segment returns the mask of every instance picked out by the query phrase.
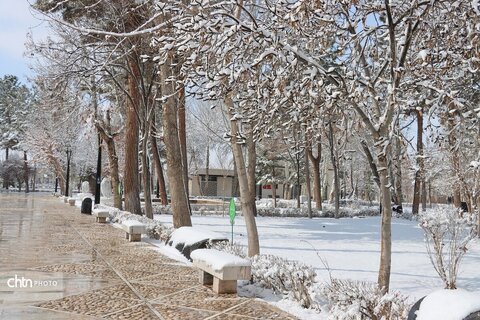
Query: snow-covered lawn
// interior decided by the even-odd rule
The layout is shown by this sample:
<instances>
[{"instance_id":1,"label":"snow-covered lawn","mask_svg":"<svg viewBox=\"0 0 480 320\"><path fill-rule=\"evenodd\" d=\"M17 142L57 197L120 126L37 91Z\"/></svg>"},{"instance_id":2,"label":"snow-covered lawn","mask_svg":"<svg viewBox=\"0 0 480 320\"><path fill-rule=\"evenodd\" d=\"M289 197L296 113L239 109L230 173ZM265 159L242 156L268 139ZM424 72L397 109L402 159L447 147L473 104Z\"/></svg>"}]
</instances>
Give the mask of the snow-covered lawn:
<instances>
[{"instance_id":1,"label":"snow-covered lawn","mask_svg":"<svg viewBox=\"0 0 480 320\"><path fill-rule=\"evenodd\" d=\"M260 240L261 252L303 262L314 267L320 279L328 281L329 275L321 260L327 261L333 277L372 281L377 281L380 246L380 217L332 219L328 218L284 218L256 217ZM431 264L425 248L422 231L414 221L394 219L392 225L393 250L392 259L391 289L398 290L411 297L411 302L443 287ZM477 238L462 262L459 274L458 287L471 291L480 291L480 242ZM231 229L229 217L225 216L192 216L194 226L205 230L218 232L230 239ZM247 243L245 223L242 216L238 216L235 221L234 232L234 242L244 245ZM168 215L156 215L155 219L171 225L172 217Z\"/></svg>"}]
</instances>

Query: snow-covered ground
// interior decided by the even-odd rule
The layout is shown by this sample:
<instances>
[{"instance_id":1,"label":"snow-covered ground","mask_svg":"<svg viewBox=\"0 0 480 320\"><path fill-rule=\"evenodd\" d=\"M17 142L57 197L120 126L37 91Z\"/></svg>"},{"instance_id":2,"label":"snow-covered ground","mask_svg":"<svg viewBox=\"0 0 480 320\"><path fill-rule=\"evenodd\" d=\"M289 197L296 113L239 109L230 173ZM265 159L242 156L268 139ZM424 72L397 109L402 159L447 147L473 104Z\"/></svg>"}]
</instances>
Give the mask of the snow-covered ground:
<instances>
[{"instance_id":1,"label":"snow-covered ground","mask_svg":"<svg viewBox=\"0 0 480 320\"><path fill-rule=\"evenodd\" d=\"M272 254L289 259L301 261L315 268L321 281L328 281L329 275L322 261L326 261L333 277L372 281L377 281L380 246L380 217L332 219L328 218L284 218L256 217L262 253ZM411 302L443 287L442 283L433 268L427 255L422 232L415 221L393 219L392 226L393 251L392 258L391 289L398 290L411 297ZM480 291L480 274L478 270L480 263L480 241L476 239L461 264L458 281L458 287L471 291ZM231 230L229 216L192 216L194 226L205 230L218 232L230 238ZM234 242L244 245L247 244L245 223L242 216L238 216L235 221L234 232ZM171 226L171 215L156 215L155 219Z\"/></svg>"}]
</instances>

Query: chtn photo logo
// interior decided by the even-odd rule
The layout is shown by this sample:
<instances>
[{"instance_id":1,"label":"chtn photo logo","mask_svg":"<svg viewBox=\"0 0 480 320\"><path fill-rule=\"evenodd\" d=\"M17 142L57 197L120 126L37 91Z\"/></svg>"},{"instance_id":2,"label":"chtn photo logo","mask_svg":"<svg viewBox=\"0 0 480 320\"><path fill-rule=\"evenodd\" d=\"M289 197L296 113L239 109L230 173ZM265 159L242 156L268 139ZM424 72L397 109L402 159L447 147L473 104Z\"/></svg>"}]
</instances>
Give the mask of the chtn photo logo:
<instances>
[{"instance_id":1,"label":"chtn photo logo","mask_svg":"<svg viewBox=\"0 0 480 320\"><path fill-rule=\"evenodd\" d=\"M10 288L24 288L41 287L56 286L58 285L57 281L53 280L33 280L29 278L21 277L15 274L15 276L7 280L7 286Z\"/></svg>"}]
</instances>

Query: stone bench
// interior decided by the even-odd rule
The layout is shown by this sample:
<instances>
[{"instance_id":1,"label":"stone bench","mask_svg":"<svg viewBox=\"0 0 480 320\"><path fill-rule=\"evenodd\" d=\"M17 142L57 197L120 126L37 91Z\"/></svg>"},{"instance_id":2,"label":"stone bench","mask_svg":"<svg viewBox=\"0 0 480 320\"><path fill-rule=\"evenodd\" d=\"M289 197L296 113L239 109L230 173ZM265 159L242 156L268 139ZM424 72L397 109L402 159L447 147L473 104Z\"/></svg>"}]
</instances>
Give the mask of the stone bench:
<instances>
[{"instance_id":1,"label":"stone bench","mask_svg":"<svg viewBox=\"0 0 480 320\"><path fill-rule=\"evenodd\" d=\"M217 294L228 293L237 293L237 280L251 280L251 263L249 260L241 258L232 254L214 249L197 249L192 252L191 256L193 260L193 265L200 269L200 283L204 285L213 285L212 290Z\"/></svg>"},{"instance_id":2,"label":"stone bench","mask_svg":"<svg viewBox=\"0 0 480 320\"><path fill-rule=\"evenodd\" d=\"M93 209L92 211L92 215L96 217L96 222L102 223L106 223L106 218L110 217L109 216L109 211L105 209Z\"/></svg>"},{"instance_id":3,"label":"stone bench","mask_svg":"<svg viewBox=\"0 0 480 320\"><path fill-rule=\"evenodd\" d=\"M131 242L136 242L141 241L141 235L146 233L146 226L142 223L138 221L134 220L126 220L121 224L121 228L126 232L126 239L127 239Z\"/></svg>"},{"instance_id":4,"label":"stone bench","mask_svg":"<svg viewBox=\"0 0 480 320\"><path fill-rule=\"evenodd\" d=\"M68 198L68 202L70 206L75 206L76 198Z\"/></svg>"}]
</instances>

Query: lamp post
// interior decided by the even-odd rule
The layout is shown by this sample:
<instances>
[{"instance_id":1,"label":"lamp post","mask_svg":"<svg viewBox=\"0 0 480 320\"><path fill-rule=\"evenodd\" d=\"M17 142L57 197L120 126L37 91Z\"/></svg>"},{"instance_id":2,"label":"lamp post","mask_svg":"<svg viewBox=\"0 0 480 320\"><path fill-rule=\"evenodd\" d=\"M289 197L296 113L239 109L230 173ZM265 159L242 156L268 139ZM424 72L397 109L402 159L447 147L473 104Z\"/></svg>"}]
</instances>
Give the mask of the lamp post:
<instances>
[{"instance_id":1,"label":"lamp post","mask_svg":"<svg viewBox=\"0 0 480 320\"><path fill-rule=\"evenodd\" d=\"M101 157L102 153L101 140L100 134L98 134L98 146L97 161L96 178L96 182L95 195L94 204L99 204L100 202L101 176Z\"/></svg>"},{"instance_id":2,"label":"lamp post","mask_svg":"<svg viewBox=\"0 0 480 320\"><path fill-rule=\"evenodd\" d=\"M69 197L69 188L70 168L70 164L72 152L72 150L68 147L66 151L67 157L67 166L66 179L65 196Z\"/></svg>"},{"instance_id":3,"label":"lamp post","mask_svg":"<svg viewBox=\"0 0 480 320\"><path fill-rule=\"evenodd\" d=\"M98 148L97 157L96 180L95 195L94 200L94 204L100 204L101 180L101 162L102 148L101 144L102 140L99 128L97 126ZM91 91L92 99L94 110L95 123L97 124L98 116L98 106L97 89L96 84L95 77L96 76L92 75L92 87Z\"/></svg>"}]
</instances>

